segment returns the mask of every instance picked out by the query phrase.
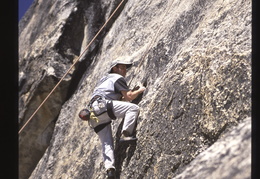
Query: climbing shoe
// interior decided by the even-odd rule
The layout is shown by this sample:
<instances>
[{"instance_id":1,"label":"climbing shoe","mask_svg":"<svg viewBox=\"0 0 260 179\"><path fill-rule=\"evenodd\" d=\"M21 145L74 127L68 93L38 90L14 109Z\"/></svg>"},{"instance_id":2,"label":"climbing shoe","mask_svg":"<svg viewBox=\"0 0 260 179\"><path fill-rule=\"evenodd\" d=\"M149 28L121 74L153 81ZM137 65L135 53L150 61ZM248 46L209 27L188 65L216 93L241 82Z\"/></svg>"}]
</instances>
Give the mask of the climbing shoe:
<instances>
[{"instance_id":1,"label":"climbing shoe","mask_svg":"<svg viewBox=\"0 0 260 179\"><path fill-rule=\"evenodd\" d=\"M110 179L116 179L115 173L115 169L113 168L109 168L107 171L107 178Z\"/></svg>"},{"instance_id":2,"label":"climbing shoe","mask_svg":"<svg viewBox=\"0 0 260 179\"><path fill-rule=\"evenodd\" d=\"M127 131L123 131L121 138L120 136L119 142L135 141L138 139L134 136L130 136L128 132Z\"/></svg>"}]
</instances>

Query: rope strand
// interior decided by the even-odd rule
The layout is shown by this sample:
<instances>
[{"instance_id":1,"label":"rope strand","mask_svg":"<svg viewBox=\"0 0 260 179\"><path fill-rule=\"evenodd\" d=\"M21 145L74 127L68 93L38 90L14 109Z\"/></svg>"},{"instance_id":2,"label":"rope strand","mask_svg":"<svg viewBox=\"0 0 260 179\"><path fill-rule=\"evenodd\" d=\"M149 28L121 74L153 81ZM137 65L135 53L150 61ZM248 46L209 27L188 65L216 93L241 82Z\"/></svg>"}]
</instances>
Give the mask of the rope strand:
<instances>
[{"instance_id":1,"label":"rope strand","mask_svg":"<svg viewBox=\"0 0 260 179\"><path fill-rule=\"evenodd\" d=\"M19 135L22 131L32 119L42 106L47 100L59 85L63 80L66 76L71 70L80 59L87 50L97 37L107 24L117 11L121 6L123 4L124 0L122 0L115 10L113 12L108 19L96 34L88 44L87 46L84 50L71 66L67 71L62 77L59 81L51 91L46 97L43 101L31 116L27 121L22 127L19 131L18 133Z\"/></svg>"}]
</instances>

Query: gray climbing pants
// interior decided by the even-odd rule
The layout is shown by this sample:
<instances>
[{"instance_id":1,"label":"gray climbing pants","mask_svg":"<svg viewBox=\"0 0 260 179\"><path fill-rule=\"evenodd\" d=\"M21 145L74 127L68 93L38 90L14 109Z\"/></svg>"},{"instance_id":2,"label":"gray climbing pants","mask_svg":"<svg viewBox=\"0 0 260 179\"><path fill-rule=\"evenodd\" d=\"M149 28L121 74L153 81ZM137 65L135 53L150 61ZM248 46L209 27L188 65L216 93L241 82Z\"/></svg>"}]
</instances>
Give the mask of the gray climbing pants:
<instances>
[{"instance_id":1,"label":"gray climbing pants","mask_svg":"<svg viewBox=\"0 0 260 179\"><path fill-rule=\"evenodd\" d=\"M134 128L138 117L139 111L139 106L135 104L127 102L114 100L113 103L114 113L117 118L124 118L124 122L122 127L122 131L126 131L130 134L134 133ZM102 146L102 150L104 163L106 170L110 168L115 168L114 147L114 142L112 134L111 124L109 124L100 131L97 133L100 139Z\"/></svg>"}]
</instances>

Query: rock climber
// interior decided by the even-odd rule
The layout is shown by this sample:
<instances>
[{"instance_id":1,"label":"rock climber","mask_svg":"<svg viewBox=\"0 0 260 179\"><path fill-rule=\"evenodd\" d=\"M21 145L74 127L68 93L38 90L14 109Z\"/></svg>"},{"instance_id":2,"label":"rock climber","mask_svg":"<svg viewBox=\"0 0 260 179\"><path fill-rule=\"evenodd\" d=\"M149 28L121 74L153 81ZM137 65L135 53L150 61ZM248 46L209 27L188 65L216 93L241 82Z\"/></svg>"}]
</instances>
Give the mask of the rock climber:
<instances>
[{"instance_id":1,"label":"rock climber","mask_svg":"<svg viewBox=\"0 0 260 179\"><path fill-rule=\"evenodd\" d=\"M109 69L109 73L102 78L101 79L95 88L91 99L90 106L95 112L99 116L97 116L96 120L89 120L91 126L93 126L94 130L98 135L102 145L102 150L104 162L105 169L106 169L108 178L115 178L115 167L114 148L114 144L112 136L111 123L113 119L120 118L124 118L122 129L122 133L119 142L133 141L138 139L133 135L135 126L138 117L139 111L139 106L129 102L136 98L140 94L144 92L146 88L142 86L136 88L132 90L130 90L126 82L125 77L128 69L132 66L131 62L120 60L114 60Z\"/></svg>"}]
</instances>

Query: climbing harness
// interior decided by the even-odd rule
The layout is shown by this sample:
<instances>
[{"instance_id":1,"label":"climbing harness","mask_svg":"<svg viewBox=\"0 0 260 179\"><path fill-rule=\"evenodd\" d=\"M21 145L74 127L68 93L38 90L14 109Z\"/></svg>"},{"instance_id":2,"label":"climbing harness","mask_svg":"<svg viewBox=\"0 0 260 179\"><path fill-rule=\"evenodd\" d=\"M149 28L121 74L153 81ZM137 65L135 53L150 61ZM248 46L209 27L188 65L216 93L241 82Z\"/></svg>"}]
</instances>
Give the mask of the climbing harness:
<instances>
[{"instance_id":1,"label":"climbing harness","mask_svg":"<svg viewBox=\"0 0 260 179\"><path fill-rule=\"evenodd\" d=\"M125 0L122 0L104 24L92 39L88 44L84 50L80 55L74 62L64 75L62 77L56 85L51 91L45 98L41 104L39 106L34 112L24 125L22 127L19 131L18 134L20 134L27 125L32 119L42 106L47 100L50 96L63 80L72 69L75 65L81 58L85 53L90 46L97 37L101 32L114 15L121 6Z\"/></svg>"},{"instance_id":2,"label":"climbing harness","mask_svg":"<svg viewBox=\"0 0 260 179\"><path fill-rule=\"evenodd\" d=\"M111 100L107 100L103 97L98 95L93 97L87 107L87 108L82 109L79 114L79 116L82 120L89 119L95 120L98 124L99 121L98 116L103 115L101 114L107 113L108 117L114 120L116 119L116 117L113 110L113 103Z\"/></svg>"},{"instance_id":3,"label":"climbing harness","mask_svg":"<svg viewBox=\"0 0 260 179\"><path fill-rule=\"evenodd\" d=\"M96 129L94 128L100 125L109 123L112 120L116 119L116 117L114 114L113 108L113 104L111 100L106 100L104 97L100 96L96 95L98 96L94 96L86 107L79 112L79 116L82 120L87 121L90 127Z\"/></svg>"}]
</instances>

